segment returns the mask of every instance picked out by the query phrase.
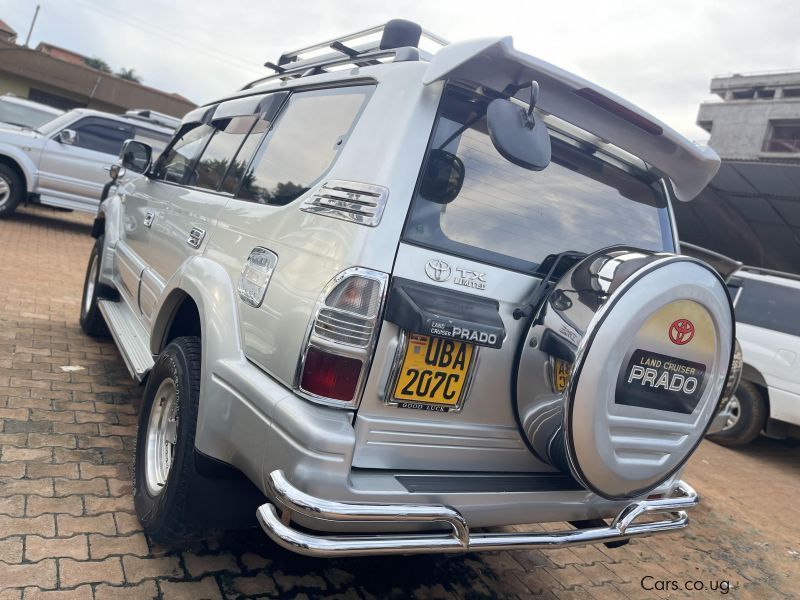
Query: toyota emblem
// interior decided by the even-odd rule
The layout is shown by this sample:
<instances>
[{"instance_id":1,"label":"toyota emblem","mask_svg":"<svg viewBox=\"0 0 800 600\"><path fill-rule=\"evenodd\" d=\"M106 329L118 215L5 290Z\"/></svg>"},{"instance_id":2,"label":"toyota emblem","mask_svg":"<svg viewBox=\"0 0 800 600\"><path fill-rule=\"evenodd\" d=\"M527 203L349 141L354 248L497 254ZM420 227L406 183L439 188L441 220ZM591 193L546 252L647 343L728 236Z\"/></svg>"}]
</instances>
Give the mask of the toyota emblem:
<instances>
[{"instance_id":1,"label":"toyota emblem","mask_svg":"<svg viewBox=\"0 0 800 600\"><path fill-rule=\"evenodd\" d=\"M695 331L695 327L691 321L687 319L678 319L672 323L669 329L669 337L671 342L677 345L685 345L693 339Z\"/></svg>"},{"instance_id":2,"label":"toyota emblem","mask_svg":"<svg viewBox=\"0 0 800 600\"><path fill-rule=\"evenodd\" d=\"M427 262L425 269L426 275L432 280L438 282L442 282L446 281L450 278L452 271L449 264L439 259L432 259Z\"/></svg>"}]
</instances>

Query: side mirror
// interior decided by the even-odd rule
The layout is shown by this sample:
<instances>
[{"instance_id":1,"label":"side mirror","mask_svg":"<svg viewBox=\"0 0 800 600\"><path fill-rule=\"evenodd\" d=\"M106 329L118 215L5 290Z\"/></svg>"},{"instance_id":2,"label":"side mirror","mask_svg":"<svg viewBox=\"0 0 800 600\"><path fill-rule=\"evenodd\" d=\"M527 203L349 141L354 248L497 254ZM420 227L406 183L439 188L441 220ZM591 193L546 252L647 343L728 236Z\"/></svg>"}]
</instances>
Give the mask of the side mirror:
<instances>
[{"instance_id":1,"label":"side mirror","mask_svg":"<svg viewBox=\"0 0 800 600\"><path fill-rule=\"evenodd\" d=\"M70 129L64 129L57 134L55 138L57 142L67 145L74 145L77 139L77 131Z\"/></svg>"},{"instance_id":2,"label":"side mirror","mask_svg":"<svg viewBox=\"0 0 800 600\"><path fill-rule=\"evenodd\" d=\"M110 177L114 181L124 176L126 171L120 164L116 163L111 165L108 169Z\"/></svg>"},{"instance_id":3,"label":"side mirror","mask_svg":"<svg viewBox=\"0 0 800 600\"><path fill-rule=\"evenodd\" d=\"M551 147L549 134L545 125L533 114L538 95L539 86L537 82L531 82L531 100L528 110L509 100L503 99L494 99L487 108L487 124L490 137L497 151L505 158L514 164L530 170L539 171L547 167L551 159Z\"/></svg>"},{"instance_id":4,"label":"side mirror","mask_svg":"<svg viewBox=\"0 0 800 600\"><path fill-rule=\"evenodd\" d=\"M150 168L152 157L152 150L151 146L141 142L133 140L126 140L124 143L120 152L120 158L121 162L120 167L137 173L146 173Z\"/></svg>"},{"instance_id":5,"label":"side mirror","mask_svg":"<svg viewBox=\"0 0 800 600\"><path fill-rule=\"evenodd\" d=\"M438 204L447 204L457 197L463 184L465 173L465 167L463 162L460 158L449 152L442 149L432 149L428 157L420 186L420 195L428 201Z\"/></svg>"}]
</instances>

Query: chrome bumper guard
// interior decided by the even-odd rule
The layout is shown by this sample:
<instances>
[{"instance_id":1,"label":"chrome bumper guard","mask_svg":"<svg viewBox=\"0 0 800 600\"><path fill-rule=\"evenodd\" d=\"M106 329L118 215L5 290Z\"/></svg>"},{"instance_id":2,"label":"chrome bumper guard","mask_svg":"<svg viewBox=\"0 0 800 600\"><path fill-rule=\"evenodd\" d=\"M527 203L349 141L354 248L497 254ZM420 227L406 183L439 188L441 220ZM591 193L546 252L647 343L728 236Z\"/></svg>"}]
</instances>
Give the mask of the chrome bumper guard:
<instances>
[{"instance_id":1,"label":"chrome bumper guard","mask_svg":"<svg viewBox=\"0 0 800 600\"><path fill-rule=\"evenodd\" d=\"M541 533L471 533L463 516L453 508L441 505L387 504L368 504L337 502L314 497L299 490L290 483L281 469L270 473L269 481L274 497L284 508L280 516L274 504L266 503L257 509L257 517L262 528L273 541L286 549L305 555L323 557L389 554L456 553L540 548L558 548L575 545L612 542L683 529L689 524L685 510L696 505L700 499L694 489L683 481L678 482L671 497L635 501L625 507L608 527L596 527ZM414 523L437 522L450 527L453 533L411 533L316 535L290 527L292 513L314 518L338 522L357 522ZM668 518L638 523L634 522L647 513L668 513Z\"/></svg>"}]
</instances>

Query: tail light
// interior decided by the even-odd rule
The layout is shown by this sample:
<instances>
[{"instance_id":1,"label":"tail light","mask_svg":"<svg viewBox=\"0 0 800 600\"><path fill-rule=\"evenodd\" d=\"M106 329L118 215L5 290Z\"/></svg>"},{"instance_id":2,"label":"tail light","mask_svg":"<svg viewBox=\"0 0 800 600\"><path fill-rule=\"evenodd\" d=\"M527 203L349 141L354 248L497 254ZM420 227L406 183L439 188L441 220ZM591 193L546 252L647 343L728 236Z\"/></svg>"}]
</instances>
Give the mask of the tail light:
<instances>
[{"instance_id":1,"label":"tail light","mask_svg":"<svg viewBox=\"0 0 800 600\"><path fill-rule=\"evenodd\" d=\"M387 274L360 268L353 268L340 273L328 284L320 297L311 320L295 378L295 389L300 395L320 403L354 409L359 402L378 332L388 278Z\"/></svg>"}]
</instances>

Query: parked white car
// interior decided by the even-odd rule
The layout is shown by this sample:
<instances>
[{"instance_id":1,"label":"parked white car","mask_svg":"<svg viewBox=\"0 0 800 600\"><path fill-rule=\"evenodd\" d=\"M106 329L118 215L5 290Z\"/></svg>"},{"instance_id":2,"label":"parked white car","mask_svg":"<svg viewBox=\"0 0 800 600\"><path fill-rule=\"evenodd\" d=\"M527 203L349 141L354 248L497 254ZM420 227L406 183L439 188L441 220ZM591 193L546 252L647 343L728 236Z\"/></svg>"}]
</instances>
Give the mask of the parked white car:
<instances>
[{"instance_id":1,"label":"parked white car","mask_svg":"<svg viewBox=\"0 0 800 600\"><path fill-rule=\"evenodd\" d=\"M422 28L405 20L286 53L272 66L276 73L189 113L163 154L134 139L123 145L116 189L99 208L79 319L87 335L111 333L133 378L146 384L135 449L134 502L144 529L153 539L170 543L256 516L267 535L288 549L317 556L549 548L591 543L618 545L634 537L682 529L699 497L680 474L711 422L726 381L734 342L732 308L721 276L704 262L680 255L669 202L690 200L714 177L720 162L712 149L695 145L644 111L596 85L514 48L511 38L489 38L450 44L427 34L439 51L431 55L420 47ZM479 529L538 522L564 522L559 531L506 533Z\"/></svg>"},{"instance_id":2,"label":"parked white car","mask_svg":"<svg viewBox=\"0 0 800 600\"><path fill-rule=\"evenodd\" d=\"M728 285L735 303L736 333L742 349L742 379L731 399L720 408L722 430L708 437L723 445L739 446L753 441L762 431L772 437L800 437L800 277L793 275L743 266L730 279Z\"/></svg>"},{"instance_id":3,"label":"parked white car","mask_svg":"<svg viewBox=\"0 0 800 600\"><path fill-rule=\"evenodd\" d=\"M24 128L34 129L39 127L48 121L64 113L64 111L47 105L18 97L12 94L5 94L0 97L0 126L13 126Z\"/></svg>"},{"instance_id":4,"label":"parked white car","mask_svg":"<svg viewBox=\"0 0 800 600\"><path fill-rule=\"evenodd\" d=\"M117 159L123 143L126 139L140 139L159 149L163 148L174 131L174 127L162 125L161 121L138 114L118 115L87 109L74 109L53 118L36 127L0 126L0 218L11 215L19 203L28 200L51 206L96 213L102 191L109 178L109 168Z\"/></svg>"}]
</instances>

